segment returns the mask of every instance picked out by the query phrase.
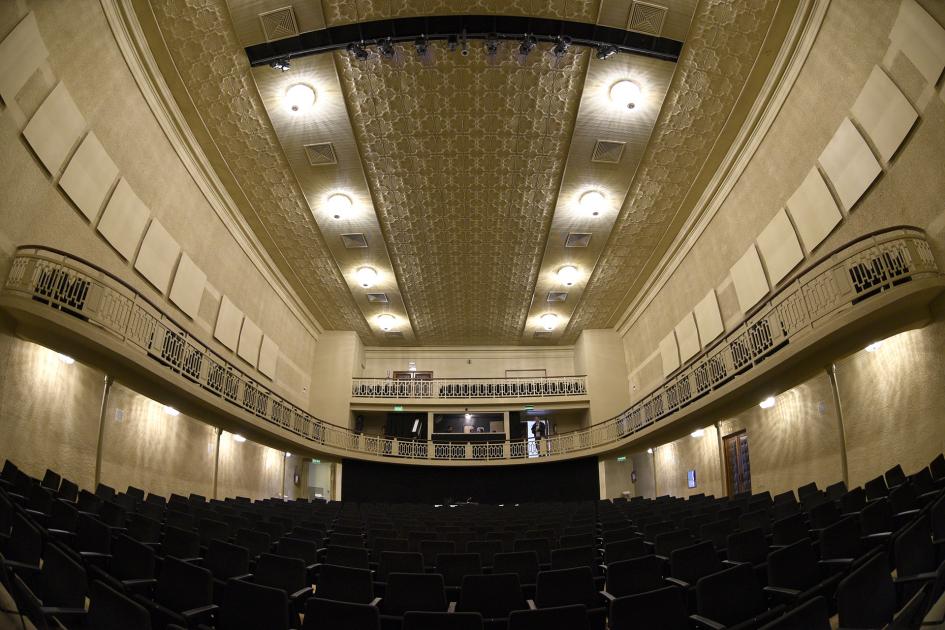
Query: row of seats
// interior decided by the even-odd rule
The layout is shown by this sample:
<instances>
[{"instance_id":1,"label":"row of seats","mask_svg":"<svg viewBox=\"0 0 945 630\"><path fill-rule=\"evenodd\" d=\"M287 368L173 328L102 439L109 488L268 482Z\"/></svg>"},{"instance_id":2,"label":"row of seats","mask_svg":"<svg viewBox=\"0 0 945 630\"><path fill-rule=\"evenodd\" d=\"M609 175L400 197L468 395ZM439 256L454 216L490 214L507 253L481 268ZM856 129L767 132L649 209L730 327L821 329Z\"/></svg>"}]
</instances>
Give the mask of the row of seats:
<instances>
[{"instance_id":1,"label":"row of seats","mask_svg":"<svg viewBox=\"0 0 945 630\"><path fill-rule=\"evenodd\" d=\"M8 461L0 474L0 546L3 556L2 578L21 609L38 627L83 625L88 627L347 628L609 628L825 627L827 617L837 613L839 627L915 627L945 590L942 550L945 539L945 458L939 456L930 466L907 477L898 466L865 487L848 490L840 483L821 491L813 484L772 497L767 493L718 499L710 496L523 505L443 507L245 499L209 500L196 495L161 497L133 488L121 493L102 485L91 494L49 470L41 481L32 479Z\"/></svg>"}]
</instances>

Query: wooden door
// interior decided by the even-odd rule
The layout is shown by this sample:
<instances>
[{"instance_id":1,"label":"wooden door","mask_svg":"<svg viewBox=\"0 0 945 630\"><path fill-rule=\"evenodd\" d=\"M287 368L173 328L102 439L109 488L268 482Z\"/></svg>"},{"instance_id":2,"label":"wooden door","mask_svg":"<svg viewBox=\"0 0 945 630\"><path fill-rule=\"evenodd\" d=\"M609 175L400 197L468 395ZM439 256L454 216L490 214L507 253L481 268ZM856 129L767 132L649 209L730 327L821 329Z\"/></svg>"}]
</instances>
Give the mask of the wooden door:
<instances>
[{"instance_id":1,"label":"wooden door","mask_svg":"<svg viewBox=\"0 0 945 630\"><path fill-rule=\"evenodd\" d=\"M727 489L729 496L745 492L751 492L751 481L750 462L748 444L748 437L745 431L724 437L724 445Z\"/></svg>"}]
</instances>

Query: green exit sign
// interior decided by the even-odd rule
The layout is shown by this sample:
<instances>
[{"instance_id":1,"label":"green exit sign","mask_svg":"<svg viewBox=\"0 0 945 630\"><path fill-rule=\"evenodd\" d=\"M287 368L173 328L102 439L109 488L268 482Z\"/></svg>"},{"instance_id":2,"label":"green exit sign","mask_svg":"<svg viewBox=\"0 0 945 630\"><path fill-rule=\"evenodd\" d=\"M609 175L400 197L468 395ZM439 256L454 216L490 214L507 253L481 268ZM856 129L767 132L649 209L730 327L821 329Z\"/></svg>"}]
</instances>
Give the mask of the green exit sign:
<instances>
[{"instance_id":1,"label":"green exit sign","mask_svg":"<svg viewBox=\"0 0 945 630\"><path fill-rule=\"evenodd\" d=\"M314 464L319 464L322 462L318 459L313 459L312 462Z\"/></svg>"},{"instance_id":2,"label":"green exit sign","mask_svg":"<svg viewBox=\"0 0 945 630\"><path fill-rule=\"evenodd\" d=\"M525 405L524 408L526 410L532 410L534 409L534 405Z\"/></svg>"},{"instance_id":3,"label":"green exit sign","mask_svg":"<svg viewBox=\"0 0 945 630\"><path fill-rule=\"evenodd\" d=\"M626 461L627 457L625 456L621 456L616 458L618 462L622 462Z\"/></svg>"},{"instance_id":4,"label":"green exit sign","mask_svg":"<svg viewBox=\"0 0 945 630\"><path fill-rule=\"evenodd\" d=\"M394 411L403 411L403 405L395 405L394 407Z\"/></svg>"}]
</instances>

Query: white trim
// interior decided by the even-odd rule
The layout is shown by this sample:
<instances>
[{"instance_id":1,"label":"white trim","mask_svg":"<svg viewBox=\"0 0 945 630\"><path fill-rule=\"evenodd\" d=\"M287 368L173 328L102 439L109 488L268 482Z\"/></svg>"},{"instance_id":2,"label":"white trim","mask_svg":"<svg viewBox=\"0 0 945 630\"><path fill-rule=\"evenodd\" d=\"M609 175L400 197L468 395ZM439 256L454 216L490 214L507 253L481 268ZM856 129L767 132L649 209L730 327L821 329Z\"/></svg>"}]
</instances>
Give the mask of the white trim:
<instances>
[{"instance_id":1,"label":"white trim","mask_svg":"<svg viewBox=\"0 0 945 630\"><path fill-rule=\"evenodd\" d=\"M162 130L184 166L224 226L254 266L310 335L316 340L324 329L279 270L239 211L235 202L227 192L193 134L168 87L153 56L130 0L99 0L120 51L140 90Z\"/></svg>"},{"instance_id":2,"label":"white trim","mask_svg":"<svg viewBox=\"0 0 945 630\"><path fill-rule=\"evenodd\" d=\"M736 139L681 230L676 236L654 272L614 326L621 337L625 335L680 266L731 192L777 117L811 51L831 0L805 0L798 9L779 53L762 89Z\"/></svg>"}]
</instances>

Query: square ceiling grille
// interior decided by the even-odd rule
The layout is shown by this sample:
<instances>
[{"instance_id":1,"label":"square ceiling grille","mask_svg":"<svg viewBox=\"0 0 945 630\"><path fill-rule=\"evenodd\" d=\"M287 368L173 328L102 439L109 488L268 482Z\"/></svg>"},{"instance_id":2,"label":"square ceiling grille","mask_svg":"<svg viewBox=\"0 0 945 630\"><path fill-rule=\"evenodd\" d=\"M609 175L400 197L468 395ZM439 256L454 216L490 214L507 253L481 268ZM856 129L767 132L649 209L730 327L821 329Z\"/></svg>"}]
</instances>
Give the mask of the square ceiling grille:
<instances>
[{"instance_id":1,"label":"square ceiling grille","mask_svg":"<svg viewBox=\"0 0 945 630\"><path fill-rule=\"evenodd\" d=\"M304 145L305 152L309 162L313 166L319 166L324 165L337 164L337 158L332 143L320 143L314 144Z\"/></svg>"},{"instance_id":2,"label":"square ceiling grille","mask_svg":"<svg viewBox=\"0 0 945 630\"><path fill-rule=\"evenodd\" d=\"M385 293L367 293L367 298L369 302L374 303L387 303L390 301Z\"/></svg>"},{"instance_id":3,"label":"square ceiling grille","mask_svg":"<svg viewBox=\"0 0 945 630\"><path fill-rule=\"evenodd\" d=\"M347 249L363 248L367 248L368 246L365 235L362 233L350 233L346 234L342 234L341 237L343 244Z\"/></svg>"},{"instance_id":4,"label":"square ceiling grille","mask_svg":"<svg viewBox=\"0 0 945 630\"><path fill-rule=\"evenodd\" d=\"M260 19L265 37L267 41L271 41L293 36L298 35L299 33L293 9L290 6L259 14Z\"/></svg>"},{"instance_id":5,"label":"square ceiling grille","mask_svg":"<svg viewBox=\"0 0 945 630\"><path fill-rule=\"evenodd\" d=\"M547 302L565 302L567 298L568 293L561 291L552 291L547 294Z\"/></svg>"},{"instance_id":6,"label":"square ceiling grille","mask_svg":"<svg viewBox=\"0 0 945 630\"><path fill-rule=\"evenodd\" d=\"M385 337L389 339L403 339L404 335L402 331L389 331L385 333Z\"/></svg>"},{"instance_id":7,"label":"square ceiling grille","mask_svg":"<svg viewBox=\"0 0 945 630\"><path fill-rule=\"evenodd\" d=\"M588 246L592 236L592 233L572 233L574 232L568 234L565 244L565 248L584 248Z\"/></svg>"},{"instance_id":8,"label":"square ceiling grille","mask_svg":"<svg viewBox=\"0 0 945 630\"><path fill-rule=\"evenodd\" d=\"M625 142L598 140L595 145L591 161L601 163L620 163L625 146Z\"/></svg>"},{"instance_id":9,"label":"square ceiling grille","mask_svg":"<svg viewBox=\"0 0 945 630\"><path fill-rule=\"evenodd\" d=\"M631 8L628 24L628 30L634 31L656 36L660 36L668 9L662 6L645 2L635 1Z\"/></svg>"},{"instance_id":10,"label":"square ceiling grille","mask_svg":"<svg viewBox=\"0 0 945 630\"><path fill-rule=\"evenodd\" d=\"M533 338L549 338L553 335L551 331L547 331L541 330L543 331L535 331L533 336L535 337Z\"/></svg>"}]
</instances>

